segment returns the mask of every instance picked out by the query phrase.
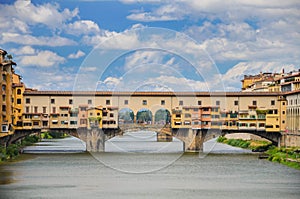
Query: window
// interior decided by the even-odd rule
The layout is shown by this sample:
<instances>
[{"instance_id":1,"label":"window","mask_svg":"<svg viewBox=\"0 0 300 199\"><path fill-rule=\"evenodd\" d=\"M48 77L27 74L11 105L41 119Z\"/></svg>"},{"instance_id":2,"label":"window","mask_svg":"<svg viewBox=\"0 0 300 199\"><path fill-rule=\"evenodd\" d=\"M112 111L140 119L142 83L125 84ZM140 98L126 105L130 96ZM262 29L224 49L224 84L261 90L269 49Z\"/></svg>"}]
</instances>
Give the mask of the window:
<instances>
[{"instance_id":1,"label":"window","mask_svg":"<svg viewBox=\"0 0 300 199\"><path fill-rule=\"evenodd\" d=\"M89 106L91 103L92 105L92 100L90 98L88 101Z\"/></svg>"},{"instance_id":2,"label":"window","mask_svg":"<svg viewBox=\"0 0 300 199\"><path fill-rule=\"evenodd\" d=\"M25 112L28 113L29 113L29 107L27 105L25 108Z\"/></svg>"},{"instance_id":3,"label":"window","mask_svg":"<svg viewBox=\"0 0 300 199\"><path fill-rule=\"evenodd\" d=\"M283 116L285 113L285 111L282 111Z\"/></svg>"},{"instance_id":4,"label":"window","mask_svg":"<svg viewBox=\"0 0 300 199\"><path fill-rule=\"evenodd\" d=\"M71 112L70 115L70 117L78 117L78 113Z\"/></svg>"},{"instance_id":5,"label":"window","mask_svg":"<svg viewBox=\"0 0 300 199\"><path fill-rule=\"evenodd\" d=\"M219 106L220 105L220 101L216 101L216 105Z\"/></svg>"},{"instance_id":6,"label":"window","mask_svg":"<svg viewBox=\"0 0 300 199\"><path fill-rule=\"evenodd\" d=\"M19 97L17 100L17 104L21 104L21 99Z\"/></svg>"},{"instance_id":7,"label":"window","mask_svg":"<svg viewBox=\"0 0 300 199\"><path fill-rule=\"evenodd\" d=\"M202 105L202 101L200 99L198 102L199 107L200 106Z\"/></svg>"},{"instance_id":8,"label":"window","mask_svg":"<svg viewBox=\"0 0 300 199\"><path fill-rule=\"evenodd\" d=\"M56 113L56 107L52 107L52 113Z\"/></svg>"},{"instance_id":9,"label":"window","mask_svg":"<svg viewBox=\"0 0 300 199\"><path fill-rule=\"evenodd\" d=\"M161 100L161 105L165 105L165 100Z\"/></svg>"},{"instance_id":10,"label":"window","mask_svg":"<svg viewBox=\"0 0 300 199\"><path fill-rule=\"evenodd\" d=\"M106 105L110 105L111 101L110 103L110 100L106 100Z\"/></svg>"},{"instance_id":11,"label":"window","mask_svg":"<svg viewBox=\"0 0 300 199\"><path fill-rule=\"evenodd\" d=\"M203 111L209 111L209 108L203 108Z\"/></svg>"},{"instance_id":12,"label":"window","mask_svg":"<svg viewBox=\"0 0 300 199\"><path fill-rule=\"evenodd\" d=\"M128 105L128 100L124 100L124 104L127 105Z\"/></svg>"},{"instance_id":13,"label":"window","mask_svg":"<svg viewBox=\"0 0 300 199\"><path fill-rule=\"evenodd\" d=\"M185 114L185 118L190 118L191 116L191 114L187 113Z\"/></svg>"},{"instance_id":14,"label":"window","mask_svg":"<svg viewBox=\"0 0 300 199\"><path fill-rule=\"evenodd\" d=\"M6 112L6 105L2 105L2 111L5 112Z\"/></svg>"},{"instance_id":15,"label":"window","mask_svg":"<svg viewBox=\"0 0 300 199\"><path fill-rule=\"evenodd\" d=\"M282 102L282 105L285 105L285 102Z\"/></svg>"},{"instance_id":16,"label":"window","mask_svg":"<svg viewBox=\"0 0 300 199\"><path fill-rule=\"evenodd\" d=\"M30 98L26 98L26 100L25 98L26 104L30 104Z\"/></svg>"},{"instance_id":17,"label":"window","mask_svg":"<svg viewBox=\"0 0 300 199\"><path fill-rule=\"evenodd\" d=\"M181 105L183 105L183 101L181 99L179 102L179 105L183 106Z\"/></svg>"},{"instance_id":18,"label":"window","mask_svg":"<svg viewBox=\"0 0 300 199\"><path fill-rule=\"evenodd\" d=\"M17 89L17 94L20 95L21 93L21 89Z\"/></svg>"},{"instance_id":19,"label":"window","mask_svg":"<svg viewBox=\"0 0 300 199\"><path fill-rule=\"evenodd\" d=\"M114 117L114 114L112 113L110 113L110 117Z\"/></svg>"},{"instance_id":20,"label":"window","mask_svg":"<svg viewBox=\"0 0 300 199\"><path fill-rule=\"evenodd\" d=\"M2 78L5 82L7 79L7 78L5 74L2 74Z\"/></svg>"},{"instance_id":21,"label":"window","mask_svg":"<svg viewBox=\"0 0 300 199\"><path fill-rule=\"evenodd\" d=\"M69 104L72 105L73 103L73 99L69 99Z\"/></svg>"},{"instance_id":22,"label":"window","mask_svg":"<svg viewBox=\"0 0 300 199\"><path fill-rule=\"evenodd\" d=\"M45 115L46 111L46 107L43 107L43 112Z\"/></svg>"},{"instance_id":23,"label":"window","mask_svg":"<svg viewBox=\"0 0 300 199\"><path fill-rule=\"evenodd\" d=\"M33 124L35 126L39 126L39 122L38 121L34 121Z\"/></svg>"},{"instance_id":24,"label":"window","mask_svg":"<svg viewBox=\"0 0 300 199\"><path fill-rule=\"evenodd\" d=\"M38 113L38 107L36 105L34 108L34 113Z\"/></svg>"},{"instance_id":25,"label":"window","mask_svg":"<svg viewBox=\"0 0 300 199\"><path fill-rule=\"evenodd\" d=\"M80 111L86 111L87 108L85 107L80 107Z\"/></svg>"},{"instance_id":26,"label":"window","mask_svg":"<svg viewBox=\"0 0 300 199\"><path fill-rule=\"evenodd\" d=\"M282 120L283 125L285 122L285 120Z\"/></svg>"},{"instance_id":27,"label":"window","mask_svg":"<svg viewBox=\"0 0 300 199\"><path fill-rule=\"evenodd\" d=\"M257 101L255 100L253 100L252 103L253 106L257 106Z\"/></svg>"},{"instance_id":28,"label":"window","mask_svg":"<svg viewBox=\"0 0 300 199\"><path fill-rule=\"evenodd\" d=\"M31 119L32 117L32 115L24 115L25 119Z\"/></svg>"},{"instance_id":29,"label":"window","mask_svg":"<svg viewBox=\"0 0 300 199\"><path fill-rule=\"evenodd\" d=\"M212 108L212 112L218 112L219 110L219 108Z\"/></svg>"},{"instance_id":30,"label":"window","mask_svg":"<svg viewBox=\"0 0 300 199\"><path fill-rule=\"evenodd\" d=\"M77 125L77 121L70 121L70 125Z\"/></svg>"},{"instance_id":31,"label":"window","mask_svg":"<svg viewBox=\"0 0 300 199\"><path fill-rule=\"evenodd\" d=\"M80 124L87 124L87 120L85 119L80 119Z\"/></svg>"},{"instance_id":32,"label":"window","mask_svg":"<svg viewBox=\"0 0 300 199\"><path fill-rule=\"evenodd\" d=\"M274 106L275 104L275 100L271 100L271 105Z\"/></svg>"},{"instance_id":33,"label":"window","mask_svg":"<svg viewBox=\"0 0 300 199\"><path fill-rule=\"evenodd\" d=\"M142 103L143 105L147 105L147 100L143 100Z\"/></svg>"},{"instance_id":34,"label":"window","mask_svg":"<svg viewBox=\"0 0 300 199\"><path fill-rule=\"evenodd\" d=\"M51 99L51 104L55 104L55 99Z\"/></svg>"},{"instance_id":35,"label":"window","mask_svg":"<svg viewBox=\"0 0 300 199\"><path fill-rule=\"evenodd\" d=\"M235 100L234 103L235 106L238 106L239 105L238 100Z\"/></svg>"}]
</instances>

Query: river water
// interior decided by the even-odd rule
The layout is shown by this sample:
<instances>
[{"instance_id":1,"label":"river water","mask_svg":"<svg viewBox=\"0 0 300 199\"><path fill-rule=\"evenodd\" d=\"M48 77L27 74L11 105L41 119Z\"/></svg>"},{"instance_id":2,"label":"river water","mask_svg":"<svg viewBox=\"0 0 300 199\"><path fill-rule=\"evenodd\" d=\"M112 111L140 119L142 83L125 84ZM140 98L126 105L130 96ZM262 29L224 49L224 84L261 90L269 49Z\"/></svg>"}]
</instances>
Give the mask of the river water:
<instances>
[{"instance_id":1,"label":"river water","mask_svg":"<svg viewBox=\"0 0 300 199\"><path fill-rule=\"evenodd\" d=\"M23 154L20 161L0 165L0 198L114 198L206 198L210 199L261 198L284 199L293 198L298 199L300 194L300 171L275 163L258 159L258 155L251 153L247 150L243 150L217 143L213 139L205 144L204 149L205 153L197 154L182 153L182 143L176 139L171 143L160 143L155 141L155 135L148 132L138 132L115 138L106 142L106 153L90 153L84 152L85 146L81 141L75 138L70 138L59 140L44 141L36 145L25 149L26 154Z\"/></svg>"}]
</instances>

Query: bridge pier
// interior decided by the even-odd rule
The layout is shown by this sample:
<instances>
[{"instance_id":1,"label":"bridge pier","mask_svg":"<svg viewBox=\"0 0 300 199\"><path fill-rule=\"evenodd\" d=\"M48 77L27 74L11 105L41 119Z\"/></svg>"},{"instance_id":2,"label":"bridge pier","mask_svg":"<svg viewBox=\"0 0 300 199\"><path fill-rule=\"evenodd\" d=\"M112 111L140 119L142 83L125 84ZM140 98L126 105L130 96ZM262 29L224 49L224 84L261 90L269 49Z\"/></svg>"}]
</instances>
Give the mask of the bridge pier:
<instances>
[{"instance_id":1,"label":"bridge pier","mask_svg":"<svg viewBox=\"0 0 300 199\"><path fill-rule=\"evenodd\" d=\"M86 145L86 150L90 152L104 152L105 150L105 135L103 130L98 128L99 127L92 127L92 128L87 130Z\"/></svg>"},{"instance_id":2,"label":"bridge pier","mask_svg":"<svg viewBox=\"0 0 300 199\"><path fill-rule=\"evenodd\" d=\"M183 141L184 145L184 151L191 152L203 152L203 145L206 134L206 131L205 131L198 129L191 129L185 128L187 129L173 129L173 135L182 141Z\"/></svg>"},{"instance_id":3,"label":"bridge pier","mask_svg":"<svg viewBox=\"0 0 300 199\"><path fill-rule=\"evenodd\" d=\"M157 142L172 142L173 140L173 136L169 134L158 132L157 135Z\"/></svg>"}]
</instances>

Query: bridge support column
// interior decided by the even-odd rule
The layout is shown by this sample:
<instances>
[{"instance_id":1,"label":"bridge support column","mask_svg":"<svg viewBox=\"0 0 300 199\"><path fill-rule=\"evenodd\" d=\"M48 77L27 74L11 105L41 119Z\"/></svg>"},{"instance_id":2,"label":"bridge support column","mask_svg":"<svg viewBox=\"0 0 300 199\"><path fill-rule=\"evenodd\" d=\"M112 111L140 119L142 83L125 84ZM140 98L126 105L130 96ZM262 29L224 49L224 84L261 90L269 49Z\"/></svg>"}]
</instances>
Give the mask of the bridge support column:
<instances>
[{"instance_id":1,"label":"bridge support column","mask_svg":"<svg viewBox=\"0 0 300 199\"><path fill-rule=\"evenodd\" d=\"M157 142L172 142L173 140L173 139L172 135L164 133L158 132L157 135Z\"/></svg>"},{"instance_id":2,"label":"bridge support column","mask_svg":"<svg viewBox=\"0 0 300 199\"><path fill-rule=\"evenodd\" d=\"M191 144L190 142L188 149L187 147L187 151L192 152L203 152L203 146L205 135L203 131L202 130L194 129L190 129L191 132L192 130L193 139L192 137Z\"/></svg>"},{"instance_id":3,"label":"bridge support column","mask_svg":"<svg viewBox=\"0 0 300 199\"><path fill-rule=\"evenodd\" d=\"M193 152L202 152L203 150L203 145L204 139L206 135L206 131L204 131L197 129L191 129L185 128L187 129L173 129L173 135L182 141L183 141L184 147L184 151Z\"/></svg>"},{"instance_id":4,"label":"bridge support column","mask_svg":"<svg viewBox=\"0 0 300 199\"><path fill-rule=\"evenodd\" d=\"M87 151L92 152L104 152L105 150L105 135L102 129L100 129L97 127L92 127L90 130L89 128L87 132L86 145Z\"/></svg>"}]
</instances>

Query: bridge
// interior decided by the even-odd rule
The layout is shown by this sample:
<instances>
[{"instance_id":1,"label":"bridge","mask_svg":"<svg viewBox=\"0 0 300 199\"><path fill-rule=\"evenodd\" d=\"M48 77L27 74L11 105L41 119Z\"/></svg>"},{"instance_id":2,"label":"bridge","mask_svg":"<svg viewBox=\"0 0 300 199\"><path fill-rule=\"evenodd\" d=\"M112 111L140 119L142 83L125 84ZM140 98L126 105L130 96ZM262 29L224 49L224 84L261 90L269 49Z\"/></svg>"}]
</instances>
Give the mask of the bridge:
<instances>
[{"instance_id":1,"label":"bridge","mask_svg":"<svg viewBox=\"0 0 300 199\"><path fill-rule=\"evenodd\" d=\"M185 93L161 92L81 92L55 91L32 91L28 90L23 93L22 108L13 112L14 123L7 127L11 133L0 138L0 142L6 145L14 142L26 135L48 131L64 132L79 138L86 142L88 151L103 151L105 141L117 135L122 135L124 132L146 130L157 132L157 141L172 141L173 136L184 142L184 151L201 151L204 141L213 137L229 133L250 133L264 137L279 145L286 127L286 114L286 100L277 93L266 93L262 92L256 93L230 92L226 93L190 92Z\"/></svg>"},{"instance_id":2,"label":"bridge","mask_svg":"<svg viewBox=\"0 0 300 199\"><path fill-rule=\"evenodd\" d=\"M43 131L52 132L65 133L72 136L76 137L80 139L86 143L86 150L92 152L105 152L105 142L110 139L116 136L121 136L125 133L129 132L144 131L151 131L157 133L157 142L172 142L174 136L175 137L183 142L183 151L192 152L203 152L203 143L211 139L222 135L236 133L248 133L260 136L269 140L275 145L279 145L281 138L281 133L268 132L264 131L258 131L254 130L250 131L225 130L217 129L203 129L181 128L172 128L170 124L164 125L156 125L134 124L121 124L118 128L114 129L108 129L98 128L98 126L92 126L89 128L85 128L48 129L44 129ZM24 130L20 131L16 131L13 135L4 137L0 141L3 143L7 144L7 145L25 137L25 136L34 134L39 135L42 131L40 130Z\"/></svg>"}]
</instances>

